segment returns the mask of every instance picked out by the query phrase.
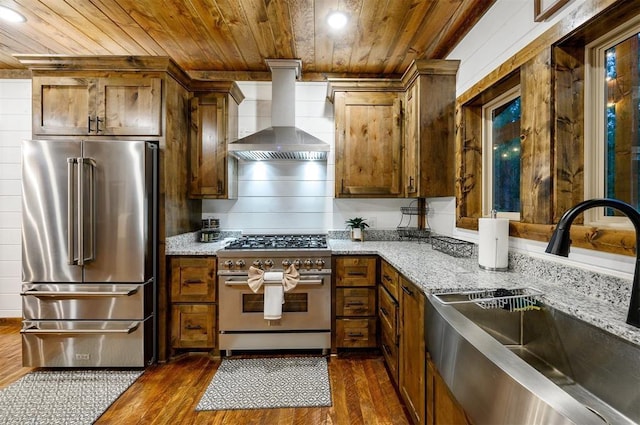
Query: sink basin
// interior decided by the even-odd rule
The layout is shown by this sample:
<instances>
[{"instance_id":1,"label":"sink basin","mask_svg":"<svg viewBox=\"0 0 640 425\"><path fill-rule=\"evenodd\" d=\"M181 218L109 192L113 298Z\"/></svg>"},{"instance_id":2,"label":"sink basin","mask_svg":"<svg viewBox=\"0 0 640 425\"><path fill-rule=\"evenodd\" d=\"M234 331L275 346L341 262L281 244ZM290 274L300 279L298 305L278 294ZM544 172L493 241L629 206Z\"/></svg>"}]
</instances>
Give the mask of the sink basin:
<instances>
[{"instance_id":1,"label":"sink basin","mask_svg":"<svg viewBox=\"0 0 640 425\"><path fill-rule=\"evenodd\" d=\"M640 346L634 344L539 302L518 311L511 311L507 308L486 308L484 303L469 302L466 295L456 294L428 295L426 326L429 351L444 380L475 423L604 424L640 424Z\"/></svg>"}]
</instances>

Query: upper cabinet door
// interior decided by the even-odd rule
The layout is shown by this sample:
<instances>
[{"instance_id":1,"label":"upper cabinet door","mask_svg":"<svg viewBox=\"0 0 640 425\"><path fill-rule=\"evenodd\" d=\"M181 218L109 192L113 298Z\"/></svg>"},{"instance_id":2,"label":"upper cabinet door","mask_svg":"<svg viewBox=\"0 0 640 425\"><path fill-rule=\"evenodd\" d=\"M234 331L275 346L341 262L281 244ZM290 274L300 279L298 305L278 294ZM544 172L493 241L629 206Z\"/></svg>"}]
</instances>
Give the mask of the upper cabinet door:
<instances>
[{"instance_id":1,"label":"upper cabinet door","mask_svg":"<svg viewBox=\"0 0 640 425\"><path fill-rule=\"evenodd\" d=\"M400 94L396 92L337 92L335 96L336 154L336 197L398 197L403 196L401 159L402 139L401 123L402 119Z\"/></svg>"},{"instance_id":2,"label":"upper cabinet door","mask_svg":"<svg viewBox=\"0 0 640 425\"><path fill-rule=\"evenodd\" d=\"M95 121L91 124L89 120L95 109L96 80L92 78L72 77L33 77L33 133L41 135L89 135L89 127L95 128Z\"/></svg>"},{"instance_id":3,"label":"upper cabinet door","mask_svg":"<svg viewBox=\"0 0 640 425\"><path fill-rule=\"evenodd\" d=\"M237 126L238 106L231 95L223 93L210 93L197 96L191 99L190 171L190 197L195 198L232 199L237 197L237 160L227 154L227 144L237 139Z\"/></svg>"},{"instance_id":4,"label":"upper cabinet door","mask_svg":"<svg viewBox=\"0 0 640 425\"><path fill-rule=\"evenodd\" d=\"M33 78L33 133L37 135L80 135L87 136L94 135L117 136L160 136L162 132L161 120L162 106L162 78L126 78L62 77L37 76Z\"/></svg>"},{"instance_id":5,"label":"upper cabinet door","mask_svg":"<svg viewBox=\"0 0 640 425\"><path fill-rule=\"evenodd\" d=\"M96 114L99 120L97 128L99 135L138 135L161 136L161 102L162 96L161 92L162 82L160 78L105 78L98 81L98 98Z\"/></svg>"}]
</instances>

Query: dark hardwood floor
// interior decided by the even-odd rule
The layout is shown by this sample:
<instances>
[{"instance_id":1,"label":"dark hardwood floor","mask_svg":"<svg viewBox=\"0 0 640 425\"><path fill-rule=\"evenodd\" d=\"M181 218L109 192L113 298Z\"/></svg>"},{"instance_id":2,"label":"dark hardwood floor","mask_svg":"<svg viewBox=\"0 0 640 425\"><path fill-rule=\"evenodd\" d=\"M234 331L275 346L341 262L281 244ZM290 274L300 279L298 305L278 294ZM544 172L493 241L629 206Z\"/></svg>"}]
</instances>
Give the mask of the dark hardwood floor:
<instances>
[{"instance_id":1,"label":"dark hardwood floor","mask_svg":"<svg viewBox=\"0 0 640 425\"><path fill-rule=\"evenodd\" d=\"M96 421L96 425L115 424L226 424L230 425L255 424L271 425L290 424L363 424L410 424L409 419L385 368L382 357L363 354L352 354L328 358L333 406L321 408L298 408L251 410L209 411L196 412L195 408L202 394L213 376L221 361L205 355L189 355L164 364L149 367L139 379L111 405L107 411ZM20 326L17 320L0 319L0 388L7 386L33 369L21 367L21 346L19 330Z\"/></svg>"}]
</instances>

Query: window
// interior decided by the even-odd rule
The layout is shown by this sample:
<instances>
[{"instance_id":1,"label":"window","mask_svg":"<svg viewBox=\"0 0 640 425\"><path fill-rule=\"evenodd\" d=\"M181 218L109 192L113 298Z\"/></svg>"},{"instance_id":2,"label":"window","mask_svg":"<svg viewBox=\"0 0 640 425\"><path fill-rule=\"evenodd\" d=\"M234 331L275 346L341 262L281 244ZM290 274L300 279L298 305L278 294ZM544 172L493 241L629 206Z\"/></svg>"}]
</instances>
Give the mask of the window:
<instances>
[{"instance_id":1,"label":"window","mask_svg":"<svg viewBox=\"0 0 640 425\"><path fill-rule=\"evenodd\" d=\"M521 157L520 140L521 131L520 124L521 112L519 87L515 87L483 106L483 215L488 216L492 210L497 210L498 216L516 220L520 220L520 183Z\"/></svg>"},{"instance_id":2,"label":"window","mask_svg":"<svg viewBox=\"0 0 640 425\"><path fill-rule=\"evenodd\" d=\"M585 187L585 198L605 197L618 199L640 209L640 175L637 170L640 159L640 93L639 89L640 71L639 65L640 51L640 24L637 20L628 25L609 34L588 46L587 96L585 117L589 118L586 123L585 154L585 172L587 179ZM632 226L628 220L613 209L602 208L593 210L584 216L588 224L611 226Z\"/></svg>"}]
</instances>

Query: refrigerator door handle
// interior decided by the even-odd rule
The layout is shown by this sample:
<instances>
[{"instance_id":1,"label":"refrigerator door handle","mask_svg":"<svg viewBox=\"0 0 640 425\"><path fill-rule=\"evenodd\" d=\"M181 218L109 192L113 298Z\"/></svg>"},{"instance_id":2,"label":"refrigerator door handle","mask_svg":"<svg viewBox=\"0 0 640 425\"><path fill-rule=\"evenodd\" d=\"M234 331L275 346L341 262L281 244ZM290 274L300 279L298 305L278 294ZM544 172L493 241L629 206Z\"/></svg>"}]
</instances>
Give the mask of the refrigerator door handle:
<instances>
[{"instance_id":1,"label":"refrigerator door handle","mask_svg":"<svg viewBox=\"0 0 640 425\"><path fill-rule=\"evenodd\" d=\"M78 158L79 162L78 173L78 232L77 238L78 244L78 259L77 264L80 266L95 259L95 168L96 162L90 158ZM87 243L85 245L85 223L88 221L89 230ZM88 200L85 196L85 185L88 185ZM88 175L85 174L85 165L89 165L89 171ZM88 212L88 219L89 220L85 220L85 212ZM89 256L84 255L89 247Z\"/></svg>"},{"instance_id":2,"label":"refrigerator door handle","mask_svg":"<svg viewBox=\"0 0 640 425\"><path fill-rule=\"evenodd\" d=\"M68 292L54 291L28 290L21 293L24 297L29 295L39 297L71 298L90 297L103 297L126 296L134 296L138 291L140 287L135 287L133 288L129 288L119 291L74 291Z\"/></svg>"},{"instance_id":3,"label":"refrigerator door handle","mask_svg":"<svg viewBox=\"0 0 640 425\"><path fill-rule=\"evenodd\" d=\"M89 158L84 158L84 162L89 166L88 185L89 183L89 197L88 201L89 211L89 237L87 245L90 247L90 255L84 259L84 262L94 261L96 257L96 189L95 181L96 165L95 159Z\"/></svg>"},{"instance_id":4,"label":"refrigerator door handle","mask_svg":"<svg viewBox=\"0 0 640 425\"><path fill-rule=\"evenodd\" d=\"M140 327L140 322L133 322L128 327L119 329L41 329L35 326L22 329L19 333L28 334L30 333L35 334L57 334L61 335L80 334L96 334L119 333L130 334Z\"/></svg>"},{"instance_id":5,"label":"refrigerator door handle","mask_svg":"<svg viewBox=\"0 0 640 425\"><path fill-rule=\"evenodd\" d=\"M77 196L74 185L74 178L77 162L77 158L67 158L67 247L68 265L74 265L78 264L75 254L75 230L74 215L76 203L75 200Z\"/></svg>"}]
</instances>

